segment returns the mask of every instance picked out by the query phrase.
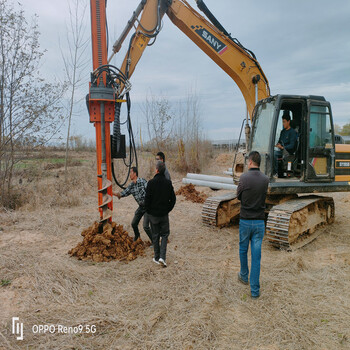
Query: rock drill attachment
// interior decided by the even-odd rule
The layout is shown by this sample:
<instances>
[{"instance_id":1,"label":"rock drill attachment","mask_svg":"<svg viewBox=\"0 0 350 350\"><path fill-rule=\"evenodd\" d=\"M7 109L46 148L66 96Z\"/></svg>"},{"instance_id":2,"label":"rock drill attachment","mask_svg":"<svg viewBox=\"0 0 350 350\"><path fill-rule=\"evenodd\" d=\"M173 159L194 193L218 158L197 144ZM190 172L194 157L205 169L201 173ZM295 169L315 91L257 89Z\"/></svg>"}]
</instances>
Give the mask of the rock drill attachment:
<instances>
[{"instance_id":1,"label":"rock drill attachment","mask_svg":"<svg viewBox=\"0 0 350 350\"><path fill-rule=\"evenodd\" d=\"M102 188L97 191L102 195L102 202L99 206L100 209L102 209L102 216L100 219L100 223L104 223L105 222L112 217L112 210L109 209L108 206L109 203L112 203L112 196L107 193L108 189L112 186L112 182L108 179L104 179L103 181L102 179Z\"/></svg>"},{"instance_id":2,"label":"rock drill attachment","mask_svg":"<svg viewBox=\"0 0 350 350\"><path fill-rule=\"evenodd\" d=\"M115 93L107 65L107 46L106 23L106 2L98 0L90 0L91 20L91 32L93 71L91 75L91 80L89 88L89 94L87 98L90 121L95 126L96 138L97 171L98 183L98 205L100 220L103 226L107 221L111 221L113 207L112 188L111 156L110 133L110 123L114 122L115 102L116 98Z\"/></svg>"}]
</instances>

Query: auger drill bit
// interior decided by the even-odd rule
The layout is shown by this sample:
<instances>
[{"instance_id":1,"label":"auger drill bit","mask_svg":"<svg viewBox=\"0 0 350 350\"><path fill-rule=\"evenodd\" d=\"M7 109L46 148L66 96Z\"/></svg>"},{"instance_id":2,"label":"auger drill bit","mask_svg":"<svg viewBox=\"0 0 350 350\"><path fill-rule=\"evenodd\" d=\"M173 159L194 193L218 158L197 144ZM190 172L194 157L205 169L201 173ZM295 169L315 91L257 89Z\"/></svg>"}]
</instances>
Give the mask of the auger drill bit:
<instances>
[{"instance_id":1,"label":"auger drill bit","mask_svg":"<svg viewBox=\"0 0 350 350\"><path fill-rule=\"evenodd\" d=\"M102 194L102 202L99 206L102 210L102 215L100 218L100 223L104 223L112 217L112 211L108 208L108 204L112 202L112 196L108 194L108 189L112 186L112 182L107 179L107 174L106 151L106 141L108 142L110 139L106 140L105 133L105 107L104 102L100 102L101 120L101 151L102 155L101 164L101 170L102 174L100 176L102 179L102 187L98 191L98 193Z\"/></svg>"}]
</instances>

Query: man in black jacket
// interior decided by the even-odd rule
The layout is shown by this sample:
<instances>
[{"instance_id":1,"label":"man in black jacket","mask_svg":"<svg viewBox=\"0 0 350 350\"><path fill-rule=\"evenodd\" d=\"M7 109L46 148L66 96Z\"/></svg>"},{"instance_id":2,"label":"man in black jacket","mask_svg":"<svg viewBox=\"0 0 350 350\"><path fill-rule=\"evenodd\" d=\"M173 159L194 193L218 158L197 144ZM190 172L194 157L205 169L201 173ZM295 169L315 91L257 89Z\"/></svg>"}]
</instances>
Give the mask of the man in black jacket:
<instances>
[{"instance_id":1,"label":"man in black jacket","mask_svg":"<svg viewBox=\"0 0 350 350\"><path fill-rule=\"evenodd\" d=\"M146 211L150 220L153 238L154 254L153 261L158 264L162 264L164 268L167 266L166 261L166 254L167 242L170 231L169 230L169 218L168 213L174 208L176 201L176 196L171 181L165 178L165 163L160 161L156 165L156 174L153 179L149 181L146 190L145 203ZM161 239L161 244L159 245L160 237Z\"/></svg>"},{"instance_id":2,"label":"man in black jacket","mask_svg":"<svg viewBox=\"0 0 350 350\"><path fill-rule=\"evenodd\" d=\"M259 170L261 159L260 153L253 151L249 154L248 163L248 172L241 175L237 191L237 197L241 202L239 229L239 252L241 268L237 278L244 284L248 284L249 269L248 264L247 255L249 244L251 244L251 264L250 281L251 295L254 299L260 297L260 288L259 279L260 275L261 247L265 229L265 201L269 182L269 178Z\"/></svg>"}]
</instances>

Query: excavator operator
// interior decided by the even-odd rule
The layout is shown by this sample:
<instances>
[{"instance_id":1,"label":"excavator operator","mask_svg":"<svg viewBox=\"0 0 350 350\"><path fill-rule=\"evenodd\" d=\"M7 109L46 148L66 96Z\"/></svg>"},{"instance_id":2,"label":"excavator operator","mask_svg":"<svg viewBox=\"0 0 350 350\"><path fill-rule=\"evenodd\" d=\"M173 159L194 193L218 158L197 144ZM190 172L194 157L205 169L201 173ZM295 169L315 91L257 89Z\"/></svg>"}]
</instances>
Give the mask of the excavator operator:
<instances>
[{"instance_id":1,"label":"excavator operator","mask_svg":"<svg viewBox=\"0 0 350 350\"><path fill-rule=\"evenodd\" d=\"M274 166L275 164L274 172L277 177L278 171L278 160L286 156L293 155L296 149L298 135L294 128L291 127L291 120L289 110L284 110L282 117L283 123L283 129L280 134L278 142L275 146L278 150L276 149L274 159L275 159Z\"/></svg>"}]
</instances>

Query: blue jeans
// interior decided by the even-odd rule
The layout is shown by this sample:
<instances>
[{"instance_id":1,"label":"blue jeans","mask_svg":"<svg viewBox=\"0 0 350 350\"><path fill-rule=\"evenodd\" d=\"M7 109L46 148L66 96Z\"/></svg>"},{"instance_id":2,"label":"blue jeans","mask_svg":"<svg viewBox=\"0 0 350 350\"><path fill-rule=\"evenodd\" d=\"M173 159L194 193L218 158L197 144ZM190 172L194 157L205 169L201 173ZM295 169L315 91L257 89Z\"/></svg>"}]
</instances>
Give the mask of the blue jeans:
<instances>
[{"instance_id":1,"label":"blue jeans","mask_svg":"<svg viewBox=\"0 0 350 350\"><path fill-rule=\"evenodd\" d=\"M260 275L261 250L262 242L265 230L265 225L264 220L246 220L240 219L239 228L239 251L241 268L240 271L241 278L245 281L248 281L249 272L247 254L249 246L249 242L251 241L251 261L250 284L251 292L252 296L258 296L260 289L259 279Z\"/></svg>"}]
</instances>

